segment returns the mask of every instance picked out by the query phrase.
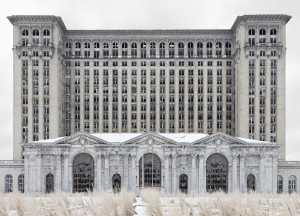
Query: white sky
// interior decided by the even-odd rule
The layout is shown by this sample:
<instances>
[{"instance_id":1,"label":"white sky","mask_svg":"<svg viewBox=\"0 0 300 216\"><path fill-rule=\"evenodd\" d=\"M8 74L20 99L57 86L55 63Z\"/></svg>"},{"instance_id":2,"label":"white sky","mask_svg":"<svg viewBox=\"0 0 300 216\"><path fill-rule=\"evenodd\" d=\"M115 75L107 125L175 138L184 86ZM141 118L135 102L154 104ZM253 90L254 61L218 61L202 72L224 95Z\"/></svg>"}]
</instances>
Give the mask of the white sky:
<instances>
[{"instance_id":1,"label":"white sky","mask_svg":"<svg viewBox=\"0 0 300 216\"><path fill-rule=\"evenodd\" d=\"M1 75L0 84L0 97L1 101L0 112L0 159L12 159L13 139L13 90L12 33L12 26L6 17L12 15L52 15L61 16L65 24L68 29L204 29L225 28L229 29L238 15L251 14L285 14L293 16L287 26L287 61L286 74L287 78L286 87L286 111L287 115L286 130L287 160L300 160L300 73L299 69L300 51L300 43L296 42L300 39L300 0L188 0L106 0L84 0L86 1L74 0L3 0L0 6L0 30L1 28L0 40L2 44L0 52Z\"/></svg>"}]
</instances>

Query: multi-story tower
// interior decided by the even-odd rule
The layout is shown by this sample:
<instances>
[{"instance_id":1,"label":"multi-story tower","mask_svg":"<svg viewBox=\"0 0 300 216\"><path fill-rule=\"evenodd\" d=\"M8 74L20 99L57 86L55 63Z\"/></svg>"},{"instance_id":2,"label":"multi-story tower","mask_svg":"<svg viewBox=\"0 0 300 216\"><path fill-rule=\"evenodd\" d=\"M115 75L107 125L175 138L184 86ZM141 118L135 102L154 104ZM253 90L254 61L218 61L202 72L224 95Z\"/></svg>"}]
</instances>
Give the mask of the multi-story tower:
<instances>
[{"instance_id":1,"label":"multi-story tower","mask_svg":"<svg viewBox=\"0 0 300 216\"><path fill-rule=\"evenodd\" d=\"M79 131L85 131L90 133L155 131L165 133L183 132L188 133L211 133L220 132L242 137L277 142L283 144L280 150L281 159L285 154L285 74L286 24L291 17L286 15L245 15L237 18L231 29L219 30L67 30L61 18L53 16L13 16L7 17L13 25L14 37L13 44L14 66L14 159L22 157L19 143L70 135Z\"/></svg>"}]
</instances>

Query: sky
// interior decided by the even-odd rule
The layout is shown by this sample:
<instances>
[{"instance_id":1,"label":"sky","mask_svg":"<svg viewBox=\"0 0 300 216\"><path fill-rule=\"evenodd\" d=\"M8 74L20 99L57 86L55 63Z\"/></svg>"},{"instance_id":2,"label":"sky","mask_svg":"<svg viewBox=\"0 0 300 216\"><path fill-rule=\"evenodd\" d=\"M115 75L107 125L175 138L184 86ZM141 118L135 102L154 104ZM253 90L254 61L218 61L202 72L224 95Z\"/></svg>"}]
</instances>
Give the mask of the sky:
<instances>
[{"instance_id":1,"label":"sky","mask_svg":"<svg viewBox=\"0 0 300 216\"><path fill-rule=\"evenodd\" d=\"M300 43L296 42L300 39L300 0L183 0L88 0L25 0L8 0L0 2L0 41L2 41L0 52L1 75L0 84L0 96L1 100L0 113L0 160L11 160L13 153L13 84L12 39L13 37L12 26L6 17L12 15L54 15L62 17L65 24L68 29L230 29L237 16L248 14L284 14L291 15L292 18L287 25L286 94L286 160L300 160L300 72L299 68L300 52Z\"/></svg>"}]
</instances>

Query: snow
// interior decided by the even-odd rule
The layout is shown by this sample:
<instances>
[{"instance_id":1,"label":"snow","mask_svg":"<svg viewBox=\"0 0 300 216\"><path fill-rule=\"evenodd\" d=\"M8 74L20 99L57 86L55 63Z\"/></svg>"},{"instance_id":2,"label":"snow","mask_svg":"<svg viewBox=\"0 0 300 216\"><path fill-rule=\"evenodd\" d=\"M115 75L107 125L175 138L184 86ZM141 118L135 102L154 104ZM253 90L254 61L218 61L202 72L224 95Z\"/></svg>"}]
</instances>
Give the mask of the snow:
<instances>
[{"instance_id":1,"label":"snow","mask_svg":"<svg viewBox=\"0 0 300 216\"><path fill-rule=\"evenodd\" d=\"M57 138L56 138L44 140L35 141L34 143L53 143L58 141L64 138L65 137L59 137Z\"/></svg>"},{"instance_id":2,"label":"snow","mask_svg":"<svg viewBox=\"0 0 300 216\"><path fill-rule=\"evenodd\" d=\"M148 212L147 205L142 199L142 197L136 197L136 202L132 205L134 205L134 209L135 213L133 216L145 216L149 215Z\"/></svg>"},{"instance_id":3,"label":"snow","mask_svg":"<svg viewBox=\"0 0 300 216\"><path fill-rule=\"evenodd\" d=\"M244 141L248 143L262 144L266 144L269 142L257 140L244 138L236 137L237 138L242 141Z\"/></svg>"},{"instance_id":4,"label":"snow","mask_svg":"<svg viewBox=\"0 0 300 216\"><path fill-rule=\"evenodd\" d=\"M203 138L207 136L208 136L208 134L194 133L161 133L160 135L167 138L176 141L174 142L183 143L191 143Z\"/></svg>"},{"instance_id":5,"label":"snow","mask_svg":"<svg viewBox=\"0 0 300 216\"><path fill-rule=\"evenodd\" d=\"M119 143L124 142L139 136L143 134L141 133L97 133L95 134L91 134L91 135L101 139L108 142L113 143Z\"/></svg>"}]
</instances>

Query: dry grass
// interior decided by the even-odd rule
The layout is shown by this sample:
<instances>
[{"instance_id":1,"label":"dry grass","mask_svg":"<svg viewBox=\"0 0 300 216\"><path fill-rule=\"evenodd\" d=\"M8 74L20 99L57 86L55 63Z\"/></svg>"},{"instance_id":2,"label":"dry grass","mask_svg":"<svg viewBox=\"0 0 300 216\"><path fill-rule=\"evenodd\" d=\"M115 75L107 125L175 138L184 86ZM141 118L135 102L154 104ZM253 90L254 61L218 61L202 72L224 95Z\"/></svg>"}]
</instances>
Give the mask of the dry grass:
<instances>
[{"instance_id":1,"label":"dry grass","mask_svg":"<svg viewBox=\"0 0 300 216\"><path fill-rule=\"evenodd\" d=\"M12 215L17 216L41 216L39 215L48 216L82 216L86 215L93 216L132 216L134 211L133 204L135 201L135 194L131 192L127 192L126 190L122 190L119 194L115 194L103 191L91 192L83 194L71 194L62 192L58 192L50 194L35 195L31 194L22 194L17 192L6 194L0 194L0 216Z\"/></svg>"}]
</instances>

